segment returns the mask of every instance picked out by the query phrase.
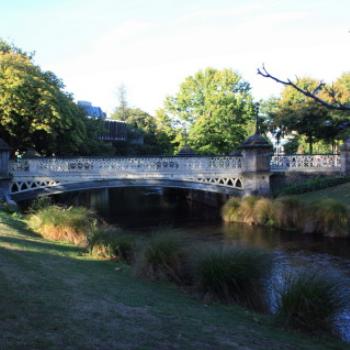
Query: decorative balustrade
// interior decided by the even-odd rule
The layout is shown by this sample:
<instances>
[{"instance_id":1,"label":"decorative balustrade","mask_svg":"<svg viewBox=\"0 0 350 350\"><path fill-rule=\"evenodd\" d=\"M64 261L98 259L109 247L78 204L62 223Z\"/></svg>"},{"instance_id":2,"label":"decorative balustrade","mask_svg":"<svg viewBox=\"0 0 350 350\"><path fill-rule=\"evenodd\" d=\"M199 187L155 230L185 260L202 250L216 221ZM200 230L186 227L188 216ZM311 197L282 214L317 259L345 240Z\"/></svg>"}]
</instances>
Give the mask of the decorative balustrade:
<instances>
[{"instance_id":1,"label":"decorative balustrade","mask_svg":"<svg viewBox=\"0 0 350 350\"><path fill-rule=\"evenodd\" d=\"M339 172L341 169L341 162L339 154L335 154L331 155L274 155L271 160L271 172L281 172L296 171L303 172Z\"/></svg>"},{"instance_id":2,"label":"decorative balustrade","mask_svg":"<svg viewBox=\"0 0 350 350\"><path fill-rule=\"evenodd\" d=\"M241 157L222 156L222 157L143 157L126 158L122 157L116 158L71 158L67 159L61 158L48 158L26 159L10 162L10 174L24 176L29 175L42 176L59 175L66 176L70 174L75 175L81 174L106 176L131 175L151 176L158 175L185 175L212 174L231 174L240 172L242 162Z\"/></svg>"}]
</instances>

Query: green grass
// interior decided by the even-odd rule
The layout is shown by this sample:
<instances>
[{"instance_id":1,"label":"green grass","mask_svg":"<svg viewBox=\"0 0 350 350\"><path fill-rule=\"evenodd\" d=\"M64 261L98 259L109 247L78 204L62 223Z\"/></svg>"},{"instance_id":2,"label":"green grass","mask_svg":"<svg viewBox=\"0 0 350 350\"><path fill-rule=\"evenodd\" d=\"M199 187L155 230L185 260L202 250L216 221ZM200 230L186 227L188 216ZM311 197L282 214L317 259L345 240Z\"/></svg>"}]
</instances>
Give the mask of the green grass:
<instances>
[{"instance_id":1,"label":"green grass","mask_svg":"<svg viewBox=\"0 0 350 350\"><path fill-rule=\"evenodd\" d=\"M350 208L350 183L344 184L317 191L310 192L294 196L297 198L307 203L308 203L322 199L332 199L336 200Z\"/></svg>"},{"instance_id":2,"label":"green grass","mask_svg":"<svg viewBox=\"0 0 350 350\"><path fill-rule=\"evenodd\" d=\"M282 330L273 325L272 317L255 314L234 305L204 304L198 300L189 296L170 283L153 283L141 280L133 276L128 265L95 259L78 247L60 242L46 241L27 230L24 223L0 211L0 349L46 349L200 349L346 349L350 346L329 338L314 338Z\"/></svg>"}]
</instances>

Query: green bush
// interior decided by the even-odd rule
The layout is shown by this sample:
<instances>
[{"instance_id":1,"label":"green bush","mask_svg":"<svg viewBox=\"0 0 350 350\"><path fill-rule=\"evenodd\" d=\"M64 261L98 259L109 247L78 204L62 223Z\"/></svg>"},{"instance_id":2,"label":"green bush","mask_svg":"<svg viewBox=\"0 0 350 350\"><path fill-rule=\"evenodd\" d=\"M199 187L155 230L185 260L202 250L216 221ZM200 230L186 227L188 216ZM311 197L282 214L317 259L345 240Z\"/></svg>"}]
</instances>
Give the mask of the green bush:
<instances>
[{"instance_id":1,"label":"green bush","mask_svg":"<svg viewBox=\"0 0 350 350\"><path fill-rule=\"evenodd\" d=\"M93 230L91 234L88 238L88 248L91 255L93 255L104 258L108 258L116 260L123 261L130 264L133 260L135 251L136 243L135 238L122 232L117 229L97 229L99 228Z\"/></svg>"},{"instance_id":2,"label":"green bush","mask_svg":"<svg viewBox=\"0 0 350 350\"><path fill-rule=\"evenodd\" d=\"M262 311L266 309L266 299L264 287L267 278L271 270L272 264L272 260L271 255L263 251L257 249L240 247L218 247L206 250L201 253L195 264L194 271L194 280L200 292L207 297L219 300L228 303L238 303L253 309Z\"/></svg>"},{"instance_id":3,"label":"green bush","mask_svg":"<svg viewBox=\"0 0 350 350\"><path fill-rule=\"evenodd\" d=\"M189 262L187 252L181 240L173 234L165 232L155 234L148 242L140 253L136 265L136 273L141 276L153 280L166 279L174 282L178 284L188 284L191 277L189 266Z\"/></svg>"},{"instance_id":4,"label":"green bush","mask_svg":"<svg viewBox=\"0 0 350 350\"><path fill-rule=\"evenodd\" d=\"M66 208L53 205L52 206L44 207L32 213L27 216L27 222L30 228L39 233L46 239L69 242L78 245L86 246L88 242L88 237L94 222L95 221L93 213L84 207L72 207Z\"/></svg>"},{"instance_id":5,"label":"green bush","mask_svg":"<svg viewBox=\"0 0 350 350\"><path fill-rule=\"evenodd\" d=\"M310 332L334 332L334 327L333 322L335 317L345 306L345 300L341 293L342 287L340 281L317 273L304 272L288 278L281 292L280 299L276 316L276 321L286 327L297 329Z\"/></svg>"}]
</instances>

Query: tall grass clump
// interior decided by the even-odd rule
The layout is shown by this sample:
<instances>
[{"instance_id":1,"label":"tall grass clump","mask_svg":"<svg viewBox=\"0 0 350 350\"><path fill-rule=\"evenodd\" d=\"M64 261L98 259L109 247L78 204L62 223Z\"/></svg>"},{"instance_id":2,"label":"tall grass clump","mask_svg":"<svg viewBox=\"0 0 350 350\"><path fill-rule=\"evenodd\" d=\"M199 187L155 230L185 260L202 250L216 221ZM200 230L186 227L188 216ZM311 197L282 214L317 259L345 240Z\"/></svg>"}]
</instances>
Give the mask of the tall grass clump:
<instances>
[{"instance_id":1,"label":"tall grass clump","mask_svg":"<svg viewBox=\"0 0 350 350\"><path fill-rule=\"evenodd\" d=\"M276 321L284 327L298 329L304 331L318 333L326 331L334 334L334 319L337 314L342 311L345 306L345 300L341 293L342 287L341 283L334 279L318 273L303 272L298 275L293 276L288 278L281 292L280 299L276 316Z\"/></svg>"},{"instance_id":2,"label":"tall grass clump","mask_svg":"<svg viewBox=\"0 0 350 350\"><path fill-rule=\"evenodd\" d=\"M178 237L173 234L165 232L156 234L147 242L138 257L138 261L136 263L136 273L141 276L153 280L159 280L164 279L172 281L178 284L187 284L190 278L189 267L189 262L186 250L184 245Z\"/></svg>"},{"instance_id":3,"label":"tall grass clump","mask_svg":"<svg viewBox=\"0 0 350 350\"><path fill-rule=\"evenodd\" d=\"M266 302L265 287L266 281L271 271L272 263L272 258L270 254L258 249L241 247L217 247L205 250L201 253L195 264L194 271L194 276L195 282L200 292L206 297L219 300L228 303L237 303L259 311L266 311Z\"/></svg>"},{"instance_id":4,"label":"tall grass clump","mask_svg":"<svg viewBox=\"0 0 350 350\"><path fill-rule=\"evenodd\" d=\"M258 200L258 197L254 196L246 196L241 199L241 201L239 211L239 215L241 222L242 222L250 224L254 224L256 222L255 213L255 206Z\"/></svg>"},{"instance_id":5,"label":"tall grass clump","mask_svg":"<svg viewBox=\"0 0 350 350\"><path fill-rule=\"evenodd\" d=\"M273 202L273 216L272 220L275 226L279 228L288 230L292 229L296 229L300 227L301 221L304 215L305 211L304 205L297 198L291 197L283 197L278 199Z\"/></svg>"},{"instance_id":6,"label":"tall grass clump","mask_svg":"<svg viewBox=\"0 0 350 350\"><path fill-rule=\"evenodd\" d=\"M231 197L224 205L222 208L221 213L222 217L225 222L238 222L240 221L239 214L239 210L241 202L239 198L235 197Z\"/></svg>"},{"instance_id":7,"label":"tall grass clump","mask_svg":"<svg viewBox=\"0 0 350 350\"><path fill-rule=\"evenodd\" d=\"M46 239L58 241L65 241L77 245L86 246L88 242L87 238L93 225L94 217L90 211L83 207L72 207L66 208L52 205L47 207L44 207L28 215L27 220L29 227L40 234Z\"/></svg>"},{"instance_id":8,"label":"tall grass clump","mask_svg":"<svg viewBox=\"0 0 350 350\"><path fill-rule=\"evenodd\" d=\"M349 226L350 222L349 217L349 211L345 205L333 199L322 199L321 201L315 202L311 204L311 208L313 213L314 223L314 231L331 237L340 236L345 237L349 235Z\"/></svg>"},{"instance_id":9,"label":"tall grass clump","mask_svg":"<svg viewBox=\"0 0 350 350\"><path fill-rule=\"evenodd\" d=\"M271 220L272 214L272 203L270 199L265 198L261 198L254 196L246 196L241 199L233 197L226 202L222 209L222 216L225 222L241 222L253 225L254 224L268 224Z\"/></svg>"},{"instance_id":10,"label":"tall grass clump","mask_svg":"<svg viewBox=\"0 0 350 350\"><path fill-rule=\"evenodd\" d=\"M135 251L136 243L135 238L117 229L99 228L95 228L89 236L88 239L88 247L90 254L96 256L125 262L130 264L133 260Z\"/></svg>"}]
</instances>

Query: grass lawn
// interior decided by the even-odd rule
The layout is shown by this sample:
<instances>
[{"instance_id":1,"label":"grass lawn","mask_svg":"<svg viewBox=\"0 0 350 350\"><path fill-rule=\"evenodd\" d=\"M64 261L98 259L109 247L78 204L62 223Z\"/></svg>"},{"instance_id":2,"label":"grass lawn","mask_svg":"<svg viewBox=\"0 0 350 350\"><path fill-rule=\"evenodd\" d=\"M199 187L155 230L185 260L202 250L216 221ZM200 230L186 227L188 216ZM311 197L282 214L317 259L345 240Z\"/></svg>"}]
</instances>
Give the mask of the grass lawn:
<instances>
[{"instance_id":1,"label":"grass lawn","mask_svg":"<svg viewBox=\"0 0 350 350\"><path fill-rule=\"evenodd\" d=\"M334 199L350 207L350 183L345 183L345 184L334 186L324 189L321 190L304 193L305 194L296 195L296 197L305 201L308 202L316 201L322 199L329 198Z\"/></svg>"},{"instance_id":2,"label":"grass lawn","mask_svg":"<svg viewBox=\"0 0 350 350\"><path fill-rule=\"evenodd\" d=\"M308 337L296 332L286 332L272 325L271 317L258 315L234 306L227 306L218 304L206 305L169 284L153 283L134 278L128 266L107 261L94 260L80 249L71 245L46 241L36 236L27 230L24 223L0 211L0 349L66 349L194 349L198 350L207 349L294 349L345 349L350 347L335 340Z\"/></svg>"}]
</instances>

